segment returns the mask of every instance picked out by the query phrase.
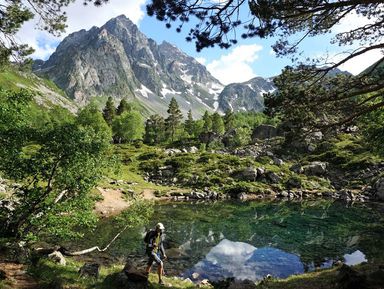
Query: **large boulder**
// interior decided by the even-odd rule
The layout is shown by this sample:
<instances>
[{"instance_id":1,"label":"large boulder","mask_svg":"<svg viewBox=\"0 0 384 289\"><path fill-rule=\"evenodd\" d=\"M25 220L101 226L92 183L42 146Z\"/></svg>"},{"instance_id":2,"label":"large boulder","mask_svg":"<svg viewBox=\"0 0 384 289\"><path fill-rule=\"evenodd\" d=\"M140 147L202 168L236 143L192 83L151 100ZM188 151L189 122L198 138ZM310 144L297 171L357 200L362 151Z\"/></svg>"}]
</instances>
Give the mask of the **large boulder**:
<instances>
[{"instance_id":1,"label":"large boulder","mask_svg":"<svg viewBox=\"0 0 384 289\"><path fill-rule=\"evenodd\" d=\"M256 168L252 167L248 167L244 169L236 172L234 176L237 179L243 181L256 181L257 175L258 175L257 170Z\"/></svg>"},{"instance_id":2,"label":"large boulder","mask_svg":"<svg viewBox=\"0 0 384 289\"><path fill-rule=\"evenodd\" d=\"M121 273L117 275L117 282L119 286L118 288L137 289L147 289L148 287L148 276L145 271L139 270L137 269L130 260L127 260L126 264L122 272Z\"/></svg>"},{"instance_id":3,"label":"large boulder","mask_svg":"<svg viewBox=\"0 0 384 289\"><path fill-rule=\"evenodd\" d=\"M140 270L137 269L130 260L127 260L126 264L123 270L123 271L126 275L130 281L137 282L147 282L148 276L144 271Z\"/></svg>"},{"instance_id":4,"label":"large boulder","mask_svg":"<svg viewBox=\"0 0 384 289\"><path fill-rule=\"evenodd\" d=\"M339 268L338 273L338 287L336 288L345 289L362 289L369 288L367 285L367 277L364 275L358 272L354 269L344 264Z\"/></svg>"},{"instance_id":5,"label":"large boulder","mask_svg":"<svg viewBox=\"0 0 384 289\"><path fill-rule=\"evenodd\" d=\"M271 125L262 124L254 128L252 135L252 141L255 142L259 140L261 140L270 139L275 137L278 136L278 129L275 127Z\"/></svg>"},{"instance_id":6,"label":"large boulder","mask_svg":"<svg viewBox=\"0 0 384 289\"><path fill-rule=\"evenodd\" d=\"M281 177L274 172L268 172L267 175L267 177L270 183L275 184L279 183L281 181Z\"/></svg>"},{"instance_id":7,"label":"large boulder","mask_svg":"<svg viewBox=\"0 0 384 289\"><path fill-rule=\"evenodd\" d=\"M384 201L384 177L382 177L377 180L374 185L375 194L378 199L382 201Z\"/></svg>"},{"instance_id":8,"label":"large boulder","mask_svg":"<svg viewBox=\"0 0 384 289\"><path fill-rule=\"evenodd\" d=\"M79 273L81 277L93 277L97 279L99 276L100 268L100 264L96 263L86 263L79 269Z\"/></svg>"},{"instance_id":9,"label":"large boulder","mask_svg":"<svg viewBox=\"0 0 384 289\"><path fill-rule=\"evenodd\" d=\"M302 167L303 173L307 175L324 175L326 172L327 167L327 163L318 161L314 161L316 162L311 162L311 163Z\"/></svg>"},{"instance_id":10,"label":"large boulder","mask_svg":"<svg viewBox=\"0 0 384 289\"><path fill-rule=\"evenodd\" d=\"M235 280L231 282L228 288L229 289L255 289L257 288L255 283L249 280Z\"/></svg>"}]
</instances>

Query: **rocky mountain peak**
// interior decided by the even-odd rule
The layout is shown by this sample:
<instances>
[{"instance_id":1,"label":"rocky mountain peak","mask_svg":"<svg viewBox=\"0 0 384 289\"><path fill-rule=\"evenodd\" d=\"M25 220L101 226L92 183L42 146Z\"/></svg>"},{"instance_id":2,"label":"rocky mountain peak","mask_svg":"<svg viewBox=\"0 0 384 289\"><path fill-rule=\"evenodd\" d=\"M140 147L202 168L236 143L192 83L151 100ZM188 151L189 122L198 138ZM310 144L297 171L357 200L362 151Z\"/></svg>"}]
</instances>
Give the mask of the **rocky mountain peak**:
<instances>
[{"instance_id":1,"label":"rocky mountain peak","mask_svg":"<svg viewBox=\"0 0 384 289\"><path fill-rule=\"evenodd\" d=\"M72 98L78 103L84 105L96 96L106 97L111 96L118 100L124 97L140 102L149 113L160 113L165 115L170 98L175 97L184 113L191 108L196 116L201 115L205 110L214 111L217 106L217 97L223 87L220 82L209 73L205 67L170 43L164 42L160 45L140 32L137 26L123 14L110 20L101 27L94 27L88 31L82 30L71 34L62 41L48 60L44 62L40 61L34 66L35 72L52 80Z\"/></svg>"}]
</instances>

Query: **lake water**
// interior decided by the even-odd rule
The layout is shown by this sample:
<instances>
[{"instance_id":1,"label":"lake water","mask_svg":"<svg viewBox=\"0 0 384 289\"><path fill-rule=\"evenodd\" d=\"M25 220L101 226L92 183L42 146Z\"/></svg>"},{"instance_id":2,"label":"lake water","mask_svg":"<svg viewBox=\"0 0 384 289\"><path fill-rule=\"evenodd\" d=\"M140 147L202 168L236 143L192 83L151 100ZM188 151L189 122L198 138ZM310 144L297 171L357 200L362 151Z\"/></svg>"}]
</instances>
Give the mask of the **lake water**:
<instances>
[{"instance_id":1,"label":"lake water","mask_svg":"<svg viewBox=\"0 0 384 289\"><path fill-rule=\"evenodd\" d=\"M163 222L166 228L166 250L169 257L165 264L166 273L189 277L194 273L198 273L200 279L219 280L228 277L257 280L268 274L282 278L290 275L332 266L333 262L339 260L351 265L367 262L382 262L384 258L384 204L356 204L352 205L324 200L314 201L293 202L271 201L248 202L184 203L165 203L157 204L148 228L159 222ZM125 231L119 239L113 244L104 257L122 261L128 256L140 266L145 266L143 235L146 229L142 227ZM81 246L107 243L118 232L112 220L106 220L101 223L98 229L83 240Z\"/></svg>"}]
</instances>

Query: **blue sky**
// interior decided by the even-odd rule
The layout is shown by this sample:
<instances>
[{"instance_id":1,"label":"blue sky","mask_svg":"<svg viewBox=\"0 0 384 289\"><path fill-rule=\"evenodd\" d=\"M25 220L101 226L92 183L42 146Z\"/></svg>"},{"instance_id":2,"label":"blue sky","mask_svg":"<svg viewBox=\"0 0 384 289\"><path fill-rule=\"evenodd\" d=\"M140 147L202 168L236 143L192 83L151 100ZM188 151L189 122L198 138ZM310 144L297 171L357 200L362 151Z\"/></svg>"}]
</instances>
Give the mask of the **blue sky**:
<instances>
[{"instance_id":1,"label":"blue sky","mask_svg":"<svg viewBox=\"0 0 384 289\"><path fill-rule=\"evenodd\" d=\"M68 19L68 27L65 33L59 37L54 37L46 32L35 29L38 18L25 24L17 36L21 42L30 44L36 51L32 56L36 58L47 59L54 51L56 47L67 34L83 29L89 29L93 26L101 26L112 17L124 14L134 22L144 34L160 43L164 40L174 44L186 53L194 57L206 66L210 72L224 84L246 81L256 76L269 77L279 74L283 67L292 64L288 58L276 58L270 47L276 39L261 40L256 38L244 40L240 38L238 44L229 49L209 48L197 53L193 42L185 42L186 30L176 34L175 28L167 29L164 24L151 17L146 16L145 9L145 0L111 0L109 3L100 8L91 6L83 7L82 1L77 1L66 8ZM315 57L328 55L334 62L341 57L338 53L345 50L345 46L341 48L336 45L330 45L330 39L336 32L351 28L355 25L365 24L367 20L354 14L344 19L335 29L333 33L308 39L301 44L300 48L304 51L306 56ZM349 62L340 68L356 74L382 57L382 52L376 51Z\"/></svg>"}]
</instances>

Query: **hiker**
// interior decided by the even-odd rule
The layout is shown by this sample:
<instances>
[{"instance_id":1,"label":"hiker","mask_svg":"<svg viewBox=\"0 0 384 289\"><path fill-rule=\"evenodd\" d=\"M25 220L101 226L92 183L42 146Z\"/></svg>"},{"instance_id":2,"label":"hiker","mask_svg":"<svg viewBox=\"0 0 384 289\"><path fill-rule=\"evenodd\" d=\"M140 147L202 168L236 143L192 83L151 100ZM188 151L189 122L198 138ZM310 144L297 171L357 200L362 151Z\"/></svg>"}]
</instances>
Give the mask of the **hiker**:
<instances>
[{"instance_id":1,"label":"hiker","mask_svg":"<svg viewBox=\"0 0 384 289\"><path fill-rule=\"evenodd\" d=\"M167 259L163 245L164 239L164 232L165 228L162 223L158 223L155 227L155 229L148 231L144 239L147 244L146 247L146 253L149 257L148 264L146 271L148 275L151 269L153 262L156 262L158 266L158 270L159 284L164 284L162 280L162 275L164 274L164 270L163 263L162 259Z\"/></svg>"}]
</instances>

